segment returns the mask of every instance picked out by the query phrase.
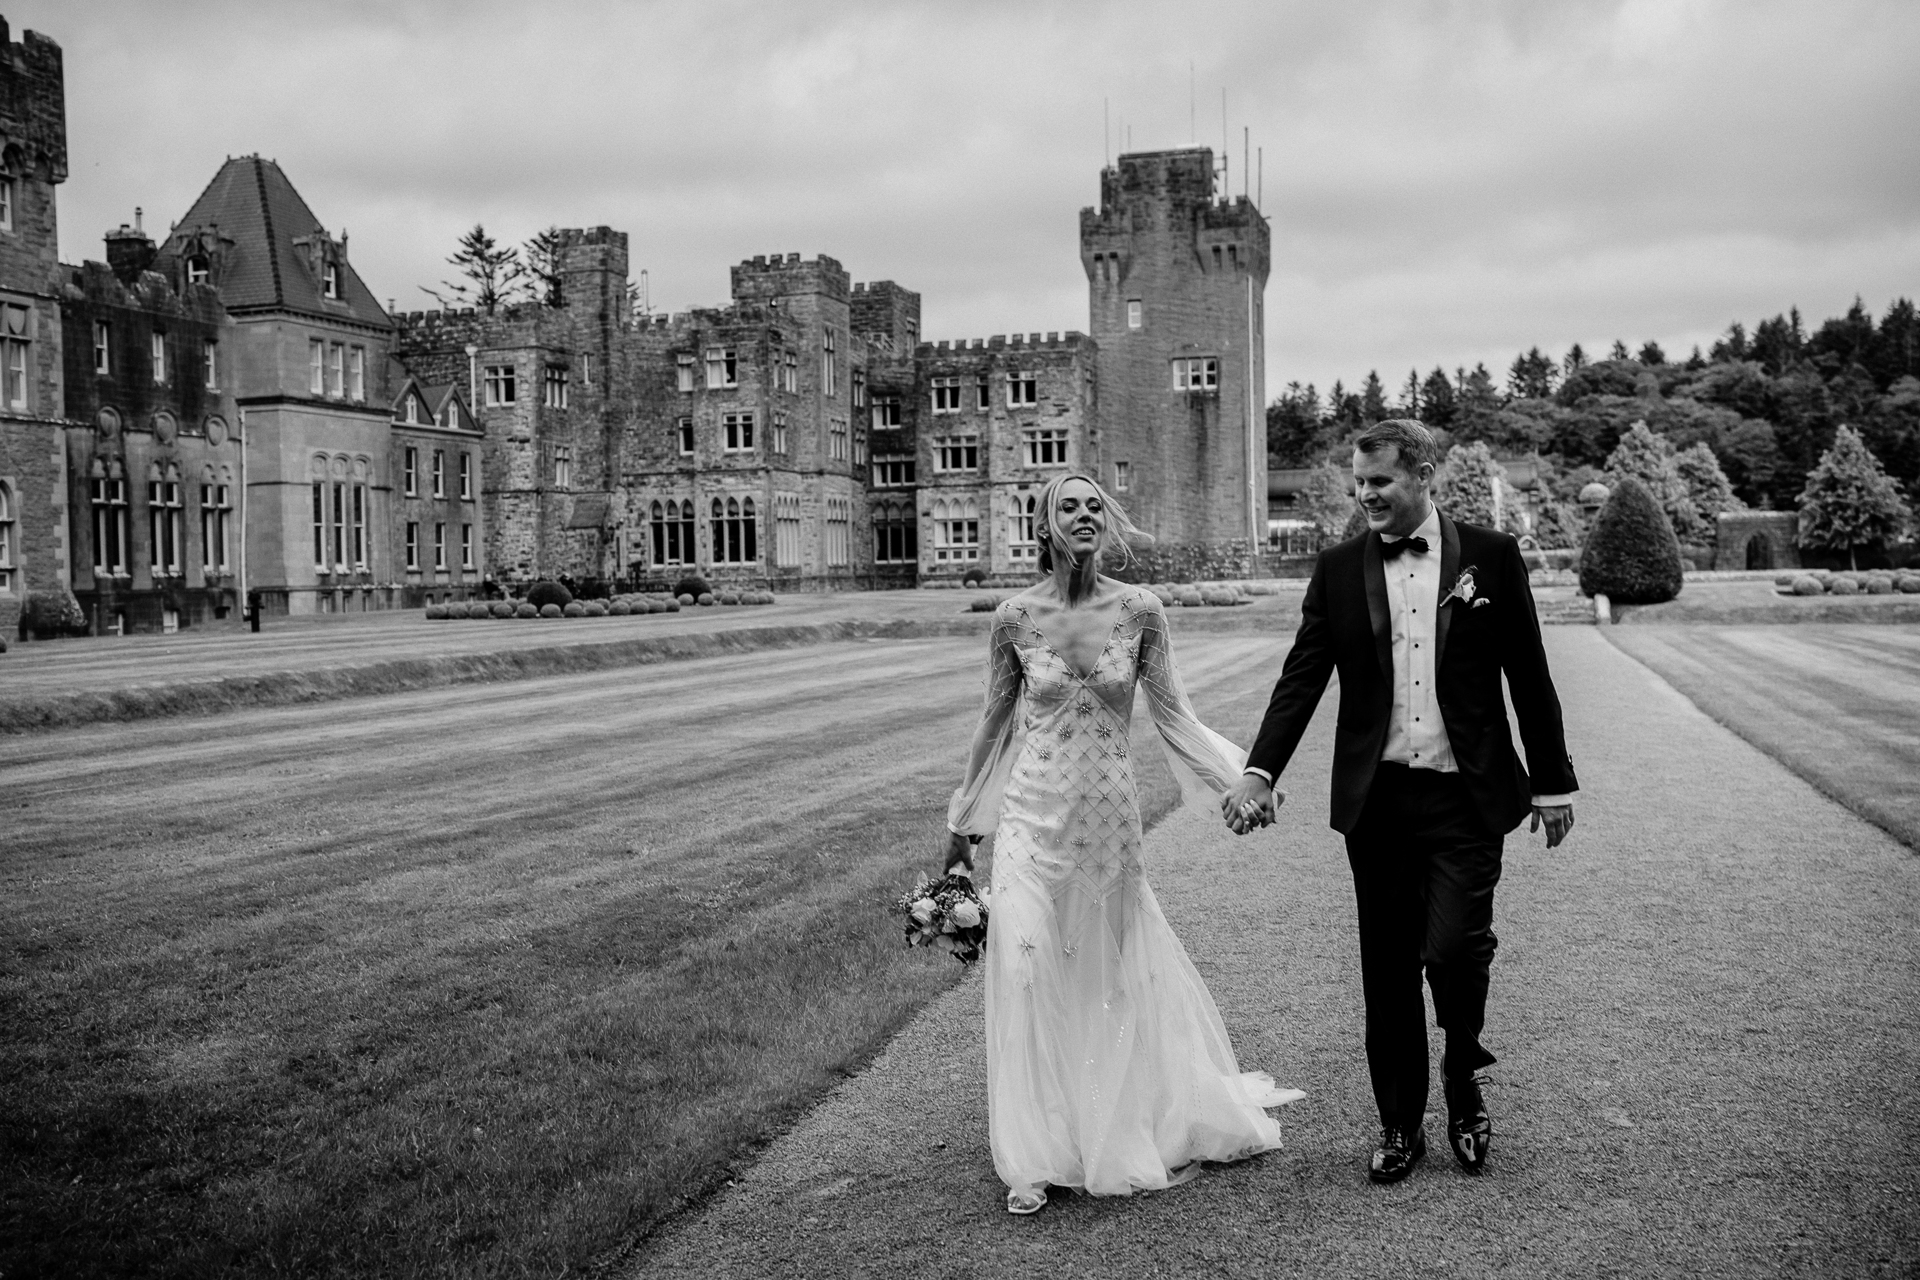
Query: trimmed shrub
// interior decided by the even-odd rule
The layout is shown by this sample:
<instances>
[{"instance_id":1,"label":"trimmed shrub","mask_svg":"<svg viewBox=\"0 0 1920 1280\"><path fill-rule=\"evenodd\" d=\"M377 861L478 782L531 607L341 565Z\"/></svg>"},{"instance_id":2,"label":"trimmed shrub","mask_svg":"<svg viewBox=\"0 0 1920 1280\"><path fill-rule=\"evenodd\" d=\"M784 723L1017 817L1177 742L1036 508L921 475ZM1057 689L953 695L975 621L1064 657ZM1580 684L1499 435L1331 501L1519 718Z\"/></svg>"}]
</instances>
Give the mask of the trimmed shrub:
<instances>
[{"instance_id":1,"label":"trimmed shrub","mask_svg":"<svg viewBox=\"0 0 1920 1280\"><path fill-rule=\"evenodd\" d=\"M1176 603L1183 607L1198 607L1204 605L1204 599L1199 590L1193 587L1183 585L1175 588L1173 592Z\"/></svg>"},{"instance_id":2,"label":"trimmed shrub","mask_svg":"<svg viewBox=\"0 0 1920 1280\"><path fill-rule=\"evenodd\" d=\"M695 602L695 598L692 594L684 593L678 593L675 599L675 603L681 606L692 606Z\"/></svg>"},{"instance_id":3,"label":"trimmed shrub","mask_svg":"<svg viewBox=\"0 0 1920 1280\"><path fill-rule=\"evenodd\" d=\"M549 604L562 608L573 601L572 595L564 586L552 581L538 581L528 590L526 598L529 603L540 609Z\"/></svg>"},{"instance_id":4,"label":"trimmed shrub","mask_svg":"<svg viewBox=\"0 0 1920 1280\"><path fill-rule=\"evenodd\" d=\"M586 616L586 606L577 600L564 605L561 610L562 616L569 618L577 618Z\"/></svg>"},{"instance_id":5,"label":"trimmed shrub","mask_svg":"<svg viewBox=\"0 0 1920 1280\"><path fill-rule=\"evenodd\" d=\"M632 611L631 606L624 600L617 599L605 608L605 613L609 616L629 616Z\"/></svg>"},{"instance_id":6,"label":"trimmed shrub","mask_svg":"<svg viewBox=\"0 0 1920 1280\"><path fill-rule=\"evenodd\" d=\"M682 607L681 602L677 599L665 601L663 604L664 611L671 613L680 611Z\"/></svg>"},{"instance_id":7,"label":"trimmed shrub","mask_svg":"<svg viewBox=\"0 0 1920 1280\"><path fill-rule=\"evenodd\" d=\"M425 608L425 617L429 620L443 620L448 618L448 611L445 605L430 605Z\"/></svg>"},{"instance_id":8,"label":"trimmed shrub","mask_svg":"<svg viewBox=\"0 0 1920 1280\"><path fill-rule=\"evenodd\" d=\"M976 613L992 612L998 607L999 598L991 596L979 596L971 599L969 603L969 611Z\"/></svg>"},{"instance_id":9,"label":"trimmed shrub","mask_svg":"<svg viewBox=\"0 0 1920 1280\"><path fill-rule=\"evenodd\" d=\"M34 639L48 639L86 635L89 630L89 620L76 599L63 585L50 588L36 589L29 593L19 617L18 629L21 636Z\"/></svg>"},{"instance_id":10,"label":"trimmed shrub","mask_svg":"<svg viewBox=\"0 0 1920 1280\"><path fill-rule=\"evenodd\" d=\"M523 602L515 608L515 617L525 619L538 618L541 611L529 602Z\"/></svg>"},{"instance_id":11,"label":"trimmed shrub","mask_svg":"<svg viewBox=\"0 0 1920 1280\"><path fill-rule=\"evenodd\" d=\"M963 573L961 579L963 586L972 587L984 583L987 576L983 568L976 566L970 568Z\"/></svg>"},{"instance_id":12,"label":"trimmed shrub","mask_svg":"<svg viewBox=\"0 0 1920 1280\"><path fill-rule=\"evenodd\" d=\"M1217 607L1224 606L1231 606L1237 603L1240 598L1237 593L1229 589L1217 587L1204 588L1199 594L1204 605Z\"/></svg>"},{"instance_id":13,"label":"trimmed shrub","mask_svg":"<svg viewBox=\"0 0 1920 1280\"><path fill-rule=\"evenodd\" d=\"M1800 576L1790 572L1776 575L1773 580L1775 586L1779 588L1790 588L1794 586Z\"/></svg>"},{"instance_id":14,"label":"trimmed shrub","mask_svg":"<svg viewBox=\"0 0 1920 1280\"><path fill-rule=\"evenodd\" d=\"M1899 592L1909 594L1920 594L1920 575L1912 574L1904 574L1896 580L1896 587Z\"/></svg>"},{"instance_id":15,"label":"trimmed shrub","mask_svg":"<svg viewBox=\"0 0 1920 1280\"><path fill-rule=\"evenodd\" d=\"M723 606L737 606L740 602L740 598L737 593L730 591L724 591L716 595L716 603Z\"/></svg>"},{"instance_id":16,"label":"trimmed shrub","mask_svg":"<svg viewBox=\"0 0 1920 1280\"><path fill-rule=\"evenodd\" d=\"M676 598L683 597L691 597L696 601L700 595L710 593L711 587L704 579L696 575L688 575L679 580L673 588L673 594Z\"/></svg>"},{"instance_id":17,"label":"trimmed shrub","mask_svg":"<svg viewBox=\"0 0 1920 1280\"><path fill-rule=\"evenodd\" d=\"M1837 596L1851 596L1859 594L1860 589L1857 583L1850 577L1835 576L1828 586L1828 593Z\"/></svg>"},{"instance_id":18,"label":"trimmed shrub","mask_svg":"<svg viewBox=\"0 0 1920 1280\"><path fill-rule=\"evenodd\" d=\"M538 616L544 619L562 618L563 614L562 606L549 603L539 606L537 612Z\"/></svg>"},{"instance_id":19,"label":"trimmed shrub","mask_svg":"<svg viewBox=\"0 0 1920 1280\"><path fill-rule=\"evenodd\" d=\"M700 607L713 606L715 603L715 596L710 592L705 592L698 596L696 602Z\"/></svg>"},{"instance_id":20,"label":"trimmed shrub","mask_svg":"<svg viewBox=\"0 0 1920 1280\"><path fill-rule=\"evenodd\" d=\"M1882 575L1871 575L1865 585L1866 593L1875 595L1890 594L1895 590L1894 582L1891 577Z\"/></svg>"},{"instance_id":21,"label":"trimmed shrub","mask_svg":"<svg viewBox=\"0 0 1920 1280\"><path fill-rule=\"evenodd\" d=\"M490 611L492 617L498 619L511 618L515 616L516 606L510 601L499 601L492 604Z\"/></svg>"},{"instance_id":22,"label":"trimmed shrub","mask_svg":"<svg viewBox=\"0 0 1920 1280\"><path fill-rule=\"evenodd\" d=\"M1812 596L1825 594L1826 589L1819 580L1809 575L1804 575L1792 580L1791 585L1792 594L1799 596Z\"/></svg>"},{"instance_id":23,"label":"trimmed shrub","mask_svg":"<svg viewBox=\"0 0 1920 1280\"><path fill-rule=\"evenodd\" d=\"M598 600L592 600L584 603L584 616L591 618L607 617L608 611L607 605Z\"/></svg>"},{"instance_id":24,"label":"trimmed shrub","mask_svg":"<svg viewBox=\"0 0 1920 1280\"><path fill-rule=\"evenodd\" d=\"M1176 595L1172 589L1164 585L1150 585L1146 588L1155 595L1164 607L1174 606L1177 602Z\"/></svg>"},{"instance_id":25,"label":"trimmed shrub","mask_svg":"<svg viewBox=\"0 0 1920 1280\"><path fill-rule=\"evenodd\" d=\"M1676 598L1684 582L1679 546L1669 519L1645 485L1630 475L1621 477L1596 520L1580 561L1580 590L1587 596L1606 594L1614 603L1653 604Z\"/></svg>"}]
</instances>

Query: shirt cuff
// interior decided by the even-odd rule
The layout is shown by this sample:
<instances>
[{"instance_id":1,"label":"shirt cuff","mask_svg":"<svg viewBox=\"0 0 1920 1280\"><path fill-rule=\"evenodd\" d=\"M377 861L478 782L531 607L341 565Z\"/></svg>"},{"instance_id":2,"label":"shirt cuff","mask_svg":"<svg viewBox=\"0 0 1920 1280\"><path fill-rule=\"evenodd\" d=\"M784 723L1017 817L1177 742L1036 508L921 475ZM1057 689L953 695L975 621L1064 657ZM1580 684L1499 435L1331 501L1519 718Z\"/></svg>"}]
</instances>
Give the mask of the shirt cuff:
<instances>
[{"instance_id":1,"label":"shirt cuff","mask_svg":"<svg viewBox=\"0 0 1920 1280\"><path fill-rule=\"evenodd\" d=\"M1535 807L1564 807L1572 805L1573 794L1557 794L1555 795L1535 795L1531 797L1531 805Z\"/></svg>"},{"instance_id":2,"label":"shirt cuff","mask_svg":"<svg viewBox=\"0 0 1920 1280\"><path fill-rule=\"evenodd\" d=\"M1244 773L1258 776L1271 786L1274 781L1273 776L1265 770L1255 767L1249 766L1244 769Z\"/></svg>"}]
</instances>

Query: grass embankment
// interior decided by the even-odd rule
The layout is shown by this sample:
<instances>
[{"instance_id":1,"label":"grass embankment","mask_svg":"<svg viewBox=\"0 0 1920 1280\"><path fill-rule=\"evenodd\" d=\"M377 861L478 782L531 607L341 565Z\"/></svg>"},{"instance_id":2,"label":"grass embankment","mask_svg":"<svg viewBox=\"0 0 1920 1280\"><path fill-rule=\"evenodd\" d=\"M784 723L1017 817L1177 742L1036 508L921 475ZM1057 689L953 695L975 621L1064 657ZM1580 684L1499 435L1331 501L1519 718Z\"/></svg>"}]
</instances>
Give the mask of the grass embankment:
<instances>
[{"instance_id":1,"label":"grass embankment","mask_svg":"<svg viewBox=\"0 0 1920 1280\"><path fill-rule=\"evenodd\" d=\"M1648 627L1604 630L1614 644L1648 666L1715 720L1775 758L1813 786L1889 832L1911 848L1920 851L1920 742L1913 727L1920 722L1920 629L1812 624L1794 627Z\"/></svg>"},{"instance_id":2,"label":"grass embankment","mask_svg":"<svg viewBox=\"0 0 1920 1280\"><path fill-rule=\"evenodd\" d=\"M979 702L978 640L834 646L654 667L631 678L571 677L235 715L219 727L176 720L0 740L0 785L12 813L0 871L0 1165L0 1275L520 1276L579 1271L703 1192L961 974L945 956L905 951L888 903L936 857L945 802ZM1139 752L1152 809L1177 803L1177 788L1157 752Z\"/></svg>"}]
</instances>

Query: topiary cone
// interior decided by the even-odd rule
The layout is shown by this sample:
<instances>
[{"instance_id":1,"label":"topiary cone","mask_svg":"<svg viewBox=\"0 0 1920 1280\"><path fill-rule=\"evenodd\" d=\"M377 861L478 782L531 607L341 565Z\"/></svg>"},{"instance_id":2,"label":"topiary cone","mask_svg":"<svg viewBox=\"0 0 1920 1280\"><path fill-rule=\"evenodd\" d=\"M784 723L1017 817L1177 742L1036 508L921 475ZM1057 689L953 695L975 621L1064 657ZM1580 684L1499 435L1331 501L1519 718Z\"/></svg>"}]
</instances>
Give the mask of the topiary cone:
<instances>
[{"instance_id":1,"label":"topiary cone","mask_svg":"<svg viewBox=\"0 0 1920 1280\"><path fill-rule=\"evenodd\" d=\"M1613 603L1648 604L1671 600L1679 594L1684 580L1679 545L1670 522L1645 485L1634 477L1624 477L1614 487L1587 540L1580 561L1580 589L1587 596L1605 594Z\"/></svg>"}]
</instances>

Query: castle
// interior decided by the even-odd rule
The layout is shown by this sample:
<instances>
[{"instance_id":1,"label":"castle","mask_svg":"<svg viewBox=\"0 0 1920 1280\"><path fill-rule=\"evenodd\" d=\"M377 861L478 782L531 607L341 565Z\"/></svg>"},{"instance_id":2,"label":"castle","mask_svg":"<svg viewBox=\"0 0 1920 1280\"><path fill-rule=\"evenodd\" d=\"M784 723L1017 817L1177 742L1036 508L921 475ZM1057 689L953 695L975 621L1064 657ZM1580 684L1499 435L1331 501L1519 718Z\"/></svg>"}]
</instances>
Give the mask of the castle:
<instances>
[{"instance_id":1,"label":"castle","mask_svg":"<svg viewBox=\"0 0 1920 1280\"><path fill-rule=\"evenodd\" d=\"M831 256L756 255L733 266L726 305L658 316L632 306L627 234L604 227L560 231L543 297L495 309L390 313L353 269L345 236L329 233L274 160L229 158L197 199L157 242L137 219L107 234L104 263L58 264L53 189L67 174L59 46L31 31L0 67L0 317L21 375L0 415L0 627L34 590L71 589L96 632L174 628L232 614L252 592L268 611L300 614L404 607L567 575L578 581L670 582L687 573L781 590L906 587L979 574L1018 578L1036 571L1035 504L1048 479L1071 470L1098 476L1159 541L1132 570L1141 578L1247 575L1265 530L1263 301L1269 228L1248 200L1222 197L1207 148L1123 155L1101 174L1099 207L1081 211L1081 256L1089 285L1091 330L928 342L920 331L920 295L892 281L856 282Z\"/></svg>"}]
</instances>

